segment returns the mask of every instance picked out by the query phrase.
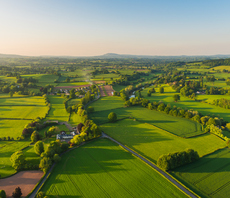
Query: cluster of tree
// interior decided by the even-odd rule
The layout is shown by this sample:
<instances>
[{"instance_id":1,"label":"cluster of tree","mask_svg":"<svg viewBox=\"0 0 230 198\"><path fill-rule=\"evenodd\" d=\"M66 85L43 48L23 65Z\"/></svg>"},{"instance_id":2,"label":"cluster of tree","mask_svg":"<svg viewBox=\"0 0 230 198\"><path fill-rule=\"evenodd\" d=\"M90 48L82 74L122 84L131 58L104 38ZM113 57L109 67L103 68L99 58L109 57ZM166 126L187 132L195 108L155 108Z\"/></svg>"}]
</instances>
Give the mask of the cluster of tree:
<instances>
[{"instance_id":1,"label":"cluster of tree","mask_svg":"<svg viewBox=\"0 0 230 198\"><path fill-rule=\"evenodd\" d=\"M44 94L51 93L54 87L54 85L46 84L48 85L46 85L43 87L42 87L39 89L42 94Z\"/></svg>"},{"instance_id":2,"label":"cluster of tree","mask_svg":"<svg viewBox=\"0 0 230 198\"><path fill-rule=\"evenodd\" d=\"M9 136L5 137L0 137L0 141L14 141L14 138ZM20 140L20 137L18 137L17 140Z\"/></svg>"},{"instance_id":3,"label":"cluster of tree","mask_svg":"<svg viewBox=\"0 0 230 198\"><path fill-rule=\"evenodd\" d=\"M229 141L229 138L223 135L222 129L217 126L213 125L215 124L211 124L209 125L205 128L205 132L209 132L216 135L217 136L218 136L223 139L227 141Z\"/></svg>"},{"instance_id":4,"label":"cluster of tree","mask_svg":"<svg viewBox=\"0 0 230 198\"><path fill-rule=\"evenodd\" d=\"M167 170L172 170L183 165L191 163L197 161L199 158L199 156L197 152L192 149L187 149L187 150L180 152L171 153L163 155L158 158L157 165L164 170L169 171Z\"/></svg>"},{"instance_id":5,"label":"cluster of tree","mask_svg":"<svg viewBox=\"0 0 230 198\"><path fill-rule=\"evenodd\" d=\"M230 100L229 100L225 98L220 98L222 99L217 99L212 101L212 104L226 109L230 109Z\"/></svg>"},{"instance_id":6,"label":"cluster of tree","mask_svg":"<svg viewBox=\"0 0 230 198\"><path fill-rule=\"evenodd\" d=\"M222 88L218 87L209 87L211 88L206 88L206 94L209 95L227 95L225 94L230 95L230 90L226 90Z\"/></svg>"},{"instance_id":7,"label":"cluster of tree","mask_svg":"<svg viewBox=\"0 0 230 198\"><path fill-rule=\"evenodd\" d=\"M151 94L156 92L154 88L150 88L147 92L147 96L151 96Z\"/></svg>"},{"instance_id":8,"label":"cluster of tree","mask_svg":"<svg viewBox=\"0 0 230 198\"><path fill-rule=\"evenodd\" d=\"M224 59L212 60L208 60L202 61L202 64L213 67L215 66L226 65L230 65L230 59L228 58L229 59Z\"/></svg>"},{"instance_id":9,"label":"cluster of tree","mask_svg":"<svg viewBox=\"0 0 230 198\"><path fill-rule=\"evenodd\" d=\"M205 76L205 77L208 83L209 82L214 82L216 79L214 75L210 75L212 76Z\"/></svg>"},{"instance_id":10,"label":"cluster of tree","mask_svg":"<svg viewBox=\"0 0 230 198\"><path fill-rule=\"evenodd\" d=\"M65 142L61 142L57 140L58 141L51 141L46 150L44 152L44 143L40 141L37 142L34 146L34 147L36 154L41 156L41 159L39 164L39 168L45 173L48 171L54 161L55 163L59 162L61 159L61 157L59 155L59 154L68 150L69 146L69 144Z\"/></svg>"}]
</instances>

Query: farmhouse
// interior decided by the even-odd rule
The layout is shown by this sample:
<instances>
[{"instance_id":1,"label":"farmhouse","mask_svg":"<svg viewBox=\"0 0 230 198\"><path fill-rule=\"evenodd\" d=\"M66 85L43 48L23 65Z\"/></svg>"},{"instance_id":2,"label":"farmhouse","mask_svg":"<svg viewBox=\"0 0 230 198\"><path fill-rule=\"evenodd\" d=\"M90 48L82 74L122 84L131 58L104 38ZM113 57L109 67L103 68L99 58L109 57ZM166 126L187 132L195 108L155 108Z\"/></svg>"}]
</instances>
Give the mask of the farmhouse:
<instances>
[{"instance_id":1,"label":"farmhouse","mask_svg":"<svg viewBox=\"0 0 230 198\"><path fill-rule=\"evenodd\" d=\"M76 131L70 132L70 134L67 134L63 131L62 130L61 134L57 134L56 138L57 140L70 141L72 138L73 140L73 137L78 133L74 132Z\"/></svg>"}]
</instances>

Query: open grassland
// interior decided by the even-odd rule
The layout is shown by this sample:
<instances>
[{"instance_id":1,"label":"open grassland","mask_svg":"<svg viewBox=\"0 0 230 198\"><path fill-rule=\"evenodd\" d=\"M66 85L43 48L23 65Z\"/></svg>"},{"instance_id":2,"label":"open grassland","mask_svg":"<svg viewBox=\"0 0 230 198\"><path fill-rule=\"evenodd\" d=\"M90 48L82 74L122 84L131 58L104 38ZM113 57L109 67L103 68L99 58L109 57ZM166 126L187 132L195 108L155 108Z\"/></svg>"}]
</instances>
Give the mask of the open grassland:
<instances>
[{"instance_id":1,"label":"open grassland","mask_svg":"<svg viewBox=\"0 0 230 198\"><path fill-rule=\"evenodd\" d=\"M3 119L2 121L0 118L0 138L7 137L8 137L8 136L12 138L13 137L16 141L16 138L21 136L22 134L22 132L26 124L27 126L27 124L31 122L27 120L7 120Z\"/></svg>"},{"instance_id":2,"label":"open grassland","mask_svg":"<svg viewBox=\"0 0 230 198\"><path fill-rule=\"evenodd\" d=\"M116 85L118 84L114 85L113 84L113 89L118 92L120 92L120 90L124 89L128 86L120 85Z\"/></svg>"},{"instance_id":3,"label":"open grassland","mask_svg":"<svg viewBox=\"0 0 230 198\"><path fill-rule=\"evenodd\" d=\"M5 177L14 174L16 171L12 168L12 164L10 160L10 156L15 152L22 149L30 144L30 142L26 141L0 141L0 173L1 177Z\"/></svg>"},{"instance_id":4,"label":"open grassland","mask_svg":"<svg viewBox=\"0 0 230 198\"><path fill-rule=\"evenodd\" d=\"M82 120L80 116L74 113L72 114L71 115L69 123L73 126L77 126L81 121L82 123Z\"/></svg>"},{"instance_id":5,"label":"open grassland","mask_svg":"<svg viewBox=\"0 0 230 198\"><path fill-rule=\"evenodd\" d=\"M35 84L37 84L39 86L44 86L48 84L50 84L55 86L58 84L53 82L56 80L58 80L59 76L55 75L45 74L30 74L28 75L21 75L22 78L27 78L32 77L36 79L38 79L39 82Z\"/></svg>"},{"instance_id":6,"label":"open grassland","mask_svg":"<svg viewBox=\"0 0 230 198\"><path fill-rule=\"evenodd\" d=\"M64 86L74 86L87 85L90 83L88 82L76 82L62 83L63 82L57 84L59 85L56 85L61 87Z\"/></svg>"},{"instance_id":7,"label":"open grassland","mask_svg":"<svg viewBox=\"0 0 230 198\"><path fill-rule=\"evenodd\" d=\"M215 100L223 98L230 100L230 95L199 95L198 94L197 99L200 100L204 101L208 103L212 103L214 99Z\"/></svg>"},{"instance_id":8,"label":"open grassland","mask_svg":"<svg viewBox=\"0 0 230 198\"><path fill-rule=\"evenodd\" d=\"M115 123L108 123L100 126L103 131L118 141L126 145L140 153L150 159L151 161L156 162L161 155L184 150L190 148L196 150L200 156L210 153L214 151L219 148L222 148L226 146L226 142L211 134L206 134L199 136L191 138L184 139L171 134L154 126L129 119L124 119L126 120L119 121Z\"/></svg>"},{"instance_id":9,"label":"open grassland","mask_svg":"<svg viewBox=\"0 0 230 198\"><path fill-rule=\"evenodd\" d=\"M16 80L16 77L12 77L0 76L0 81L4 81L8 83L11 83L16 82L17 78Z\"/></svg>"},{"instance_id":10,"label":"open grassland","mask_svg":"<svg viewBox=\"0 0 230 198\"><path fill-rule=\"evenodd\" d=\"M223 69L228 70L230 70L230 66L228 65L224 66L226 65L221 65L223 66L217 66L212 68L212 69L217 70L218 70L222 71Z\"/></svg>"},{"instance_id":11,"label":"open grassland","mask_svg":"<svg viewBox=\"0 0 230 198\"><path fill-rule=\"evenodd\" d=\"M63 103L65 99L60 96L53 95L49 95L48 97L51 104L51 108L46 118L46 120L63 121L68 121L69 116L70 115L66 112L64 103Z\"/></svg>"},{"instance_id":12,"label":"open grassland","mask_svg":"<svg viewBox=\"0 0 230 198\"><path fill-rule=\"evenodd\" d=\"M95 112L90 114L90 118L94 120L94 122L98 124L102 124L108 122L108 116L110 112L115 112L117 115L118 119L120 119L129 117L133 117L137 119L139 121L144 123L148 123L156 126L173 134L184 137L188 137L196 135L203 133L202 128L200 124L188 119L177 117L172 116L165 113L147 109L142 107L131 107L127 108L120 108ZM93 103L96 104L97 102Z\"/></svg>"},{"instance_id":13,"label":"open grassland","mask_svg":"<svg viewBox=\"0 0 230 198\"><path fill-rule=\"evenodd\" d=\"M213 115L218 116L229 122L230 122L230 110L222 108L217 106L204 103L190 99L186 97L181 96L181 100L177 102L174 102L173 100L173 96L175 93L176 92L170 88L172 87L167 87L169 88L165 88L166 92L162 94L156 93L152 94L151 97L147 97L147 90L149 89L145 89L145 92L143 90L142 94L145 98L150 100L152 102L157 102L162 101L166 103L170 103L173 108L174 104L175 106L180 107L184 109L192 109L201 113L204 115ZM217 96L207 95L198 95L197 97L198 101L199 99L209 98L215 97L217 100ZM226 96L219 95L219 98L222 98ZM229 96L225 97L228 98Z\"/></svg>"},{"instance_id":14,"label":"open grassland","mask_svg":"<svg viewBox=\"0 0 230 198\"><path fill-rule=\"evenodd\" d=\"M184 182L188 183L189 185L193 185L200 191L204 193L207 197L220 198L224 198L229 197L230 185L230 150L226 148L226 149L219 150L213 153L202 158L198 161L194 163L187 165L177 169L173 172L173 176L174 175Z\"/></svg>"},{"instance_id":15,"label":"open grassland","mask_svg":"<svg viewBox=\"0 0 230 198\"><path fill-rule=\"evenodd\" d=\"M64 197L68 198L73 197L146 197L187 197L185 195L167 180L141 161L112 142L102 138L101 140L95 141L71 151L63 156L61 162L57 164L49 178L44 185L41 190L46 192L46 195L53 197Z\"/></svg>"},{"instance_id":16,"label":"open grassland","mask_svg":"<svg viewBox=\"0 0 230 198\"><path fill-rule=\"evenodd\" d=\"M124 102L121 98L117 96L112 96L114 97L103 97L99 99L95 102L91 104L89 105L95 108L93 109L96 111L101 111L113 109L124 107Z\"/></svg>"},{"instance_id":17,"label":"open grassland","mask_svg":"<svg viewBox=\"0 0 230 198\"><path fill-rule=\"evenodd\" d=\"M91 77L91 81L103 80L106 81L111 81L111 78L114 80L119 78L119 74L111 73L107 74L97 74L93 77Z\"/></svg>"}]
</instances>

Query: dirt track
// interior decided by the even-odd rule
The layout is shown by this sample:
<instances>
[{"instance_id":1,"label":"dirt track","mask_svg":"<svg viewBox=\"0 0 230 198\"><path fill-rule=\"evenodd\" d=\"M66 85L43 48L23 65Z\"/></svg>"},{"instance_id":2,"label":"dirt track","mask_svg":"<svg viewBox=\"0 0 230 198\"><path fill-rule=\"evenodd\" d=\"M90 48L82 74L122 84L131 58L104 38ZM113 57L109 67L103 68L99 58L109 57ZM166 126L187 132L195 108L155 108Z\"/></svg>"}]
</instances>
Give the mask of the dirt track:
<instances>
[{"instance_id":1,"label":"dirt track","mask_svg":"<svg viewBox=\"0 0 230 198\"><path fill-rule=\"evenodd\" d=\"M102 87L103 86L99 86L100 92L102 97L106 96Z\"/></svg>"},{"instance_id":2,"label":"dirt track","mask_svg":"<svg viewBox=\"0 0 230 198\"><path fill-rule=\"evenodd\" d=\"M39 181L43 175L43 172L41 171L22 171L10 177L4 179L0 179L0 189L1 189L5 190L7 197L12 197L12 192L13 192L15 188L20 187L22 192L22 197L26 197L32 190Z\"/></svg>"}]
</instances>

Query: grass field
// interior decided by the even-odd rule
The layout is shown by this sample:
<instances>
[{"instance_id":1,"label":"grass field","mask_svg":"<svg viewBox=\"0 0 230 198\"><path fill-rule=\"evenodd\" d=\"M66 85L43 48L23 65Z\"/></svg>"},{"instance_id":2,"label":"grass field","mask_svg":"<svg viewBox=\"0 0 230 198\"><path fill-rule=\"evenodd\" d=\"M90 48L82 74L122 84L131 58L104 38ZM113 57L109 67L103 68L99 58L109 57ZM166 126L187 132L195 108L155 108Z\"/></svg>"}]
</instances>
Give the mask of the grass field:
<instances>
[{"instance_id":1,"label":"grass field","mask_svg":"<svg viewBox=\"0 0 230 198\"><path fill-rule=\"evenodd\" d=\"M81 121L82 123L82 120L80 116L74 113L72 114L71 115L69 123L73 126L77 126Z\"/></svg>"},{"instance_id":2,"label":"grass field","mask_svg":"<svg viewBox=\"0 0 230 198\"><path fill-rule=\"evenodd\" d=\"M166 103L170 103L173 108L174 104L175 106L180 107L184 109L192 109L196 111L198 111L204 115L213 115L218 116L229 122L230 122L230 110L221 108L214 105L209 105L211 104L204 103L190 99L186 97L181 96L181 100L177 102L174 102L173 100L173 96L175 93L175 91L170 87L166 87L165 89L165 93L161 94L157 93L152 94L151 97L147 97L147 90L149 89L145 89L142 93L142 94L145 98L150 100L152 102L157 101L155 102L162 101ZM217 100L218 96L208 95L198 95L197 97L198 101L200 99L205 100L205 98L211 98L215 97ZM219 98L224 98L225 96L219 95ZM156 91L158 90L156 87ZM227 96L226 97L227 98L230 96Z\"/></svg>"},{"instance_id":3,"label":"grass field","mask_svg":"<svg viewBox=\"0 0 230 198\"><path fill-rule=\"evenodd\" d=\"M90 118L94 120L94 122L98 124L102 124L108 122L108 116L110 112L115 112L117 115L118 119L120 119L128 117L133 117L142 122L152 124L173 134L184 137L188 137L196 135L203 133L202 128L200 124L188 119L177 117L172 116L165 113L159 112L154 110L150 110L142 107L130 107L128 108L120 108L101 111L97 111L93 113L90 114ZM98 103L96 102L91 106L94 106ZM106 107L106 102L105 105Z\"/></svg>"},{"instance_id":4,"label":"grass field","mask_svg":"<svg viewBox=\"0 0 230 198\"><path fill-rule=\"evenodd\" d=\"M8 83L11 83L16 82L16 77L12 77L0 76L0 81L4 81Z\"/></svg>"},{"instance_id":5,"label":"grass field","mask_svg":"<svg viewBox=\"0 0 230 198\"><path fill-rule=\"evenodd\" d=\"M120 92L120 90L124 89L128 86L120 85L113 85L113 89L118 92Z\"/></svg>"},{"instance_id":6,"label":"grass field","mask_svg":"<svg viewBox=\"0 0 230 198\"><path fill-rule=\"evenodd\" d=\"M173 174L181 180L193 185L202 192L206 194L206 197L221 198L225 198L229 196L230 186L230 150L226 148L226 149L219 150L212 154L206 156L202 158L198 161L194 163L184 166L175 170Z\"/></svg>"},{"instance_id":7,"label":"grass field","mask_svg":"<svg viewBox=\"0 0 230 198\"><path fill-rule=\"evenodd\" d=\"M28 75L21 75L22 78L27 78L32 77L36 79L38 79L39 82L37 83L35 83L39 86L44 86L48 84L50 84L55 86L58 84L53 82L59 78L60 77L56 75L44 74L30 74Z\"/></svg>"},{"instance_id":8,"label":"grass field","mask_svg":"<svg viewBox=\"0 0 230 198\"><path fill-rule=\"evenodd\" d=\"M68 106L72 106L78 104L79 103L81 99L79 98L74 98L76 99L72 99L67 102L68 104Z\"/></svg>"},{"instance_id":9,"label":"grass field","mask_svg":"<svg viewBox=\"0 0 230 198\"><path fill-rule=\"evenodd\" d=\"M16 171L12 168L12 164L10 160L10 156L15 152L22 149L30 144L30 142L26 141L0 141L0 173L1 177L5 177L14 174Z\"/></svg>"},{"instance_id":10,"label":"grass field","mask_svg":"<svg viewBox=\"0 0 230 198\"><path fill-rule=\"evenodd\" d=\"M90 83L88 82L72 82L68 83L58 83L57 86L76 86L83 85L87 85Z\"/></svg>"},{"instance_id":11,"label":"grass field","mask_svg":"<svg viewBox=\"0 0 230 198\"><path fill-rule=\"evenodd\" d=\"M146 197L187 197L173 185L147 165L109 140L101 139L102 140L95 141L71 151L62 157L61 161L54 169L49 178L44 185L41 190L46 192L49 197L64 197L68 198L73 197Z\"/></svg>"},{"instance_id":12,"label":"grass field","mask_svg":"<svg viewBox=\"0 0 230 198\"><path fill-rule=\"evenodd\" d=\"M91 81L103 80L106 81L111 81L111 78L113 78L113 80L114 80L119 78L119 74L110 73L108 74L99 74L95 75L94 79L93 77L91 77Z\"/></svg>"},{"instance_id":13,"label":"grass field","mask_svg":"<svg viewBox=\"0 0 230 198\"><path fill-rule=\"evenodd\" d=\"M201 157L206 154L214 151L219 148L226 146L226 142L211 134L207 134L200 136L186 139L178 137L158 128L148 124L137 122L139 121L134 121L130 119L126 119L115 123L110 123L101 125L100 128L106 133L115 139L122 143L126 145L147 157L155 163L159 157L163 154L167 154L173 152L182 151L186 149L186 148L190 148L196 150Z\"/></svg>"},{"instance_id":14,"label":"grass field","mask_svg":"<svg viewBox=\"0 0 230 198\"><path fill-rule=\"evenodd\" d=\"M64 121L68 121L69 115L66 111L65 108L64 103L63 103L65 99L59 96L53 95L54 96L50 95L48 97L50 101L51 105L51 108L46 118L46 120Z\"/></svg>"},{"instance_id":15,"label":"grass field","mask_svg":"<svg viewBox=\"0 0 230 198\"><path fill-rule=\"evenodd\" d=\"M113 109L124 107L124 102L121 98L117 96L112 96L114 97L103 97L99 99L95 102L89 105L92 106L93 106L95 111L101 111Z\"/></svg>"}]
</instances>

